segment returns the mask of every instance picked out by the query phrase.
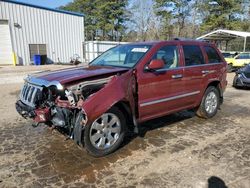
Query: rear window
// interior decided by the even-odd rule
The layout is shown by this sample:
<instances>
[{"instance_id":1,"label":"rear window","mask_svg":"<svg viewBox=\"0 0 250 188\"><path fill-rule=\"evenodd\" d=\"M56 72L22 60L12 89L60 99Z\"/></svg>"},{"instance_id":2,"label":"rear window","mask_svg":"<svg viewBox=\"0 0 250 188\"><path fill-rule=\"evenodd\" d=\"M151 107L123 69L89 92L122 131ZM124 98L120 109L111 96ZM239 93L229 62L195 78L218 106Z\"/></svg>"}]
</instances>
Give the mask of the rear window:
<instances>
[{"instance_id":1,"label":"rear window","mask_svg":"<svg viewBox=\"0 0 250 188\"><path fill-rule=\"evenodd\" d=\"M205 49L206 53L208 57L208 63L218 63L222 62L222 61L216 50L214 48L206 46Z\"/></svg>"},{"instance_id":2,"label":"rear window","mask_svg":"<svg viewBox=\"0 0 250 188\"><path fill-rule=\"evenodd\" d=\"M185 60L185 65L187 66L200 65L205 63L203 55L201 50L199 46L191 45L184 45L183 48Z\"/></svg>"}]
</instances>

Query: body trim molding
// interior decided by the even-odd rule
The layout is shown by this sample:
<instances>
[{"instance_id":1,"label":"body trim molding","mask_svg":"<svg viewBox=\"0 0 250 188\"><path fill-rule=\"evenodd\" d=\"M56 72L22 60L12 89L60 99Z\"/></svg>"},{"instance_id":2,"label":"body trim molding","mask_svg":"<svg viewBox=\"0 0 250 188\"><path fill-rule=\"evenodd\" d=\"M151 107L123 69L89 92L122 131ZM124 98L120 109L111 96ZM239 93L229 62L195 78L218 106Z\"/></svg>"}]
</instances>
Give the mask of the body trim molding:
<instances>
[{"instance_id":1,"label":"body trim molding","mask_svg":"<svg viewBox=\"0 0 250 188\"><path fill-rule=\"evenodd\" d=\"M142 107L155 104L169 101L178 99L190 96L195 95L200 93L200 91L193 91L195 92L186 93L184 94L171 97L165 98L160 99L147 102L143 103L140 104L140 107Z\"/></svg>"}]
</instances>

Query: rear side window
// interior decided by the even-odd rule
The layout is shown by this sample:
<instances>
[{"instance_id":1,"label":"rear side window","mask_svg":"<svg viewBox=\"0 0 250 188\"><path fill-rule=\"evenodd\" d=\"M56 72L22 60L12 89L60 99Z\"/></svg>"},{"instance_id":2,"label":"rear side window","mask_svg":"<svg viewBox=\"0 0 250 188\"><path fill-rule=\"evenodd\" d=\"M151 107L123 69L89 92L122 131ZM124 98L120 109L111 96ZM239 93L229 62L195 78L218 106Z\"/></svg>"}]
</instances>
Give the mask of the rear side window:
<instances>
[{"instance_id":1,"label":"rear side window","mask_svg":"<svg viewBox=\"0 0 250 188\"><path fill-rule=\"evenodd\" d=\"M205 63L203 55L201 50L199 46L190 45L187 45L183 46L184 55L185 59L185 65L187 66L200 65Z\"/></svg>"},{"instance_id":2,"label":"rear side window","mask_svg":"<svg viewBox=\"0 0 250 188\"><path fill-rule=\"evenodd\" d=\"M208 57L208 63L220 63L221 61L221 59L217 52L214 48L206 46L205 49L206 53Z\"/></svg>"}]
</instances>

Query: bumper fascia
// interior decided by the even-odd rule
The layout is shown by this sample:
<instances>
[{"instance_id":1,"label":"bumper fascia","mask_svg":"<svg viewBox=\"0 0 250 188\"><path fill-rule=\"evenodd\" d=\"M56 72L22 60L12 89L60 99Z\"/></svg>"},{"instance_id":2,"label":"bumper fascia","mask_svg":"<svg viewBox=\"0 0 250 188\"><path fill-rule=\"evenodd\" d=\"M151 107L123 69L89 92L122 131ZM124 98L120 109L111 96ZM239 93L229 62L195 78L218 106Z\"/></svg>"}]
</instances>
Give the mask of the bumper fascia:
<instances>
[{"instance_id":1,"label":"bumper fascia","mask_svg":"<svg viewBox=\"0 0 250 188\"><path fill-rule=\"evenodd\" d=\"M16 103L16 109L19 114L26 119L26 118L30 118L34 120L36 122L40 123L44 123L50 121L51 115L50 110L51 109L47 107L43 108L40 109L40 108L37 109L29 106L25 104L20 100L19 99Z\"/></svg>"},{"instance_id":2,"label":"bumper fascia","mask_svg":"<svg viewBox=\"0 0 250 188\"><path fill-rule=\"evenodd\" d=\"M236 80L236 86L241 87L249 87L250 89L250 79L247 79L243 77L238 77Z\"/></svg>"}]
</instances>

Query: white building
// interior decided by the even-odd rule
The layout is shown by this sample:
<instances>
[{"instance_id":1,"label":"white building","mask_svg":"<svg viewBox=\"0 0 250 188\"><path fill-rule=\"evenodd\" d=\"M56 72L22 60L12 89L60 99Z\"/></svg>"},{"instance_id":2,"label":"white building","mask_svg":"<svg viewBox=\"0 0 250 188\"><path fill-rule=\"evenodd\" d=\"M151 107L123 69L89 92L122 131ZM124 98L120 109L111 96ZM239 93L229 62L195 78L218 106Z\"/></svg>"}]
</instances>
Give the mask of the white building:
<instances>
[{"instance_id":1,"label":"white building","mask_svg":"<svg viewBox=\"0 0 250 188\"><path fill-rule=\"evenodd\" d=\"M86 41L84 44L84 56L85 62L89 63L90 62L101 54L109 49L121 44L126 44L129 42L124 42L106 41Z\"/></svg>"},{"instance_id":2,"label":"white building","mask_svg":"<svg viewBox=\"0 0 250 188\"><path fill-rule=\"evenodd\" d=\"M0 65L9 64L13 64L13 57L17 57L17 63L23 65L29 65L33 60L34 54L47 56L47 62L69 62L71 57L76 54L80 56L82 62L83 60L84 26L84 15L77 13L42 7L10 0L0 0Z\"/></svg>"}]
</instances>

